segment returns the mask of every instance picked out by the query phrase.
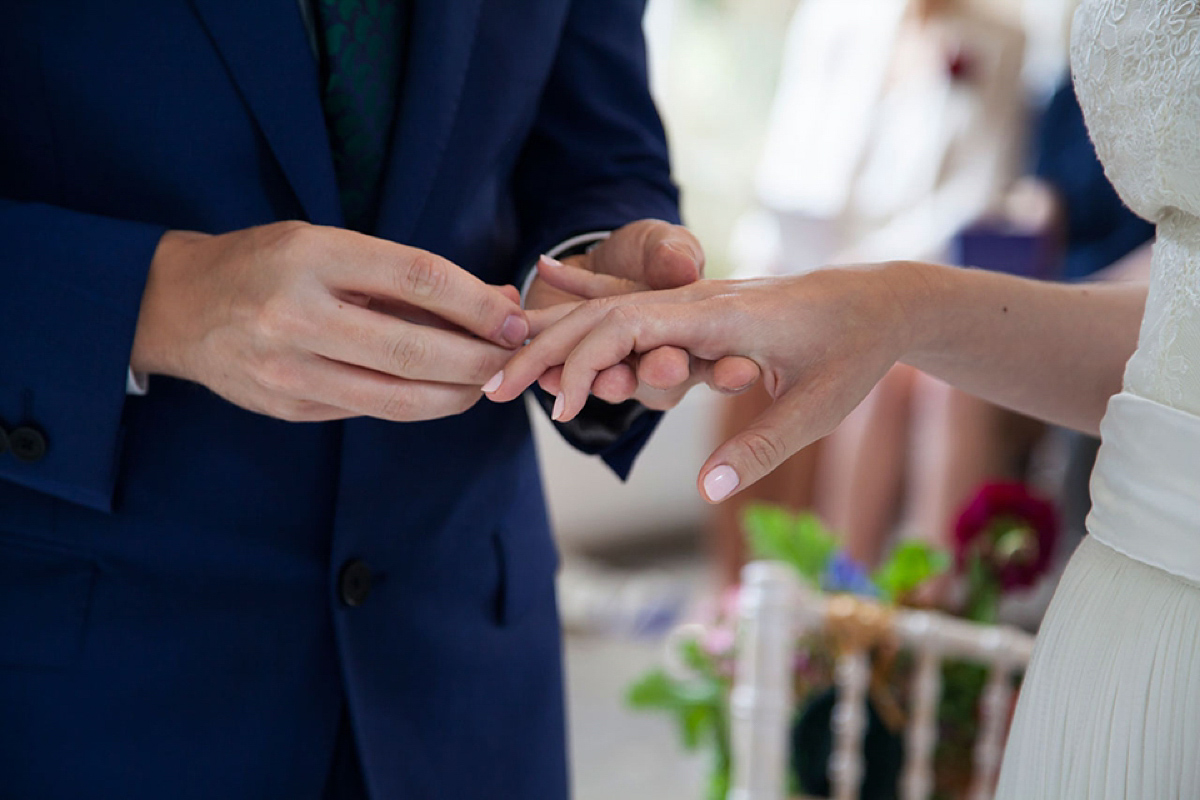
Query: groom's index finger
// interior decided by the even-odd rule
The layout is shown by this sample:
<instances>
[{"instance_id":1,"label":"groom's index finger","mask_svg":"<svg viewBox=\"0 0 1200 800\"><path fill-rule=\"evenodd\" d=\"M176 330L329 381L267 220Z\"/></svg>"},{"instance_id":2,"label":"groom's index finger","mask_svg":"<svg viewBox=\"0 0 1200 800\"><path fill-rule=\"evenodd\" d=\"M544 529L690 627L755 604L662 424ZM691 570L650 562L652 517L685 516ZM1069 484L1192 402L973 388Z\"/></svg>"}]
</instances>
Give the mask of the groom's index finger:
<instances>
[{"instance_id":1,"label":"groom's index finger","mask_svg":"<svg viewBox=\"0 0 1200 800\"><path fill-rule=\"evenodd\" d=\"M433 253L368 237L359 237L353 240L359 257L348 259L342 264L339 279L345 287L390 300L397 300L425 310L482 338L507 347L518 347L528 338L529 324L525 314L511 292L491 286L459 266Z\"/></svg>"}]
</instances>

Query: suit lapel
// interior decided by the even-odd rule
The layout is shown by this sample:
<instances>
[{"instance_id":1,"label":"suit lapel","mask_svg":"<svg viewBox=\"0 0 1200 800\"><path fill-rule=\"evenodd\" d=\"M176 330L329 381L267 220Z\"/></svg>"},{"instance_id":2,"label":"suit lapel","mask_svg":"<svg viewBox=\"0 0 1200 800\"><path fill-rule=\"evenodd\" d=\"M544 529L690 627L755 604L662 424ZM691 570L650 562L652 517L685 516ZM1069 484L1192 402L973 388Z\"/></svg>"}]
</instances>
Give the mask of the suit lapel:
<instances>
[{"instance_id":1,"label":"suit lapel","mask_svg":"<svg viewBox=\"0 0 1200 800\"><path fill-rule=\"evenodd\" d=\"M402 242L409 239L425 205L455 121L475 39L482 0L409 0L412 5L412 27L410 32L405 76L400 93L400 104L382 194L377 229Z\"/></svg>"},{"instance_id":2,"label":"suit lapel","mask_svg":"<svg viewBox=\"0 0 1200 800\"><path fill-rule=\"evenodd\" d=\"M342 215L320 96L318 69L307 38L297 0L190 0L222 57L238 89L311 222L341 226Z\"/></svg>"}]
</instances>

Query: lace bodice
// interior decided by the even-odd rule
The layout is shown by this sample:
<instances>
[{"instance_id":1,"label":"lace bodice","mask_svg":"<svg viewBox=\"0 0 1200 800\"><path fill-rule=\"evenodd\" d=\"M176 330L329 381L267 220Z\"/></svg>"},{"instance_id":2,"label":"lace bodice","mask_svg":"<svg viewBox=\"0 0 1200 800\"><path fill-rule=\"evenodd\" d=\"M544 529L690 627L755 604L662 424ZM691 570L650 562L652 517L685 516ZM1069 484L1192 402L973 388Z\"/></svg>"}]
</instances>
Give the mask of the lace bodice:
<instances>
[{"instance_id":1,"label":"lace bodice","mask_svg":"<svg viewBox=\"0 0 1200 800\"><path fill-rule=\"evenodd\" d=\"M1158 225L1152 281L1137 352L1128 364L1125 379L1127 391L1194 414L1200 414L1200 0L1084 0L1075 17L1072 60L1077 92L1099 155L1109 177L1130 208Z\"/></svg>"}]
</instances>

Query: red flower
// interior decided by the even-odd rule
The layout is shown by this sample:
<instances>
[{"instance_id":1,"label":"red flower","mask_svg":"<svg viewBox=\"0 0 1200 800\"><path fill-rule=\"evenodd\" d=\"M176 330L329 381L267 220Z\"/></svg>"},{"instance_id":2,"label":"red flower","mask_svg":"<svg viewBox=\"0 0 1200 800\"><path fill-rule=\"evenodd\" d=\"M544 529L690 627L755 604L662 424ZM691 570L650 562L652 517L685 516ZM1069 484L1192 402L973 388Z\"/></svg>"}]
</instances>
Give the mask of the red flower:
<instances>
[{"instance_id":1,"label":"red flower","mask_svg":"<svg viewBox=\"0 0 1200 800\"><path fill-rule=\"evenodd\" d=\"M976 555L998 582L1002 590L1032 586L1049 567L1058 535L1057 513L1052 503L1032 494L1023 483L994 483L985 485L961 513L955 526L954 537L956 563L961 571Z\"/></svg>"}]
</instances>

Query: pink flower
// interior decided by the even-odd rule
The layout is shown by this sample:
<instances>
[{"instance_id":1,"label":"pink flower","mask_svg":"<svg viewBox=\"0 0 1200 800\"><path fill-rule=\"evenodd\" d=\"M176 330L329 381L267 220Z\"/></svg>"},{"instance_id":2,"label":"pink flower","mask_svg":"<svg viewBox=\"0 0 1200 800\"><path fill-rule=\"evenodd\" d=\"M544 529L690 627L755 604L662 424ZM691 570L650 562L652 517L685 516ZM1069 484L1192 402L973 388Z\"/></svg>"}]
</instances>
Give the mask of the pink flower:
<instances>
[{"instance_id":1,"label":"pink flower","mask_svg":"<svg viewBox=\"0 0 1200 800\"><path fill-rule=\"evenodd\" d=\"M735 644L735 634L731 627L720 626L709 629L702 642L703 649L711 656L715 658L720 658L731 654Z\"/></svg>"},{"instance_id":2,"label":"pink flower","mask_svg":"<svg viewBox=\"0 0 1200 800\"><path fill-rule=\"evenodd\" d=\"M1034 495L1022 483L994 483L984 485L959 516L953 533L957 567L962 571L973 557L979 557L984 567L990 571L1003 591L1032 586L1049 567L1058 535L1057 513L1052 503Z\"/></svg>"}]
</instances>

